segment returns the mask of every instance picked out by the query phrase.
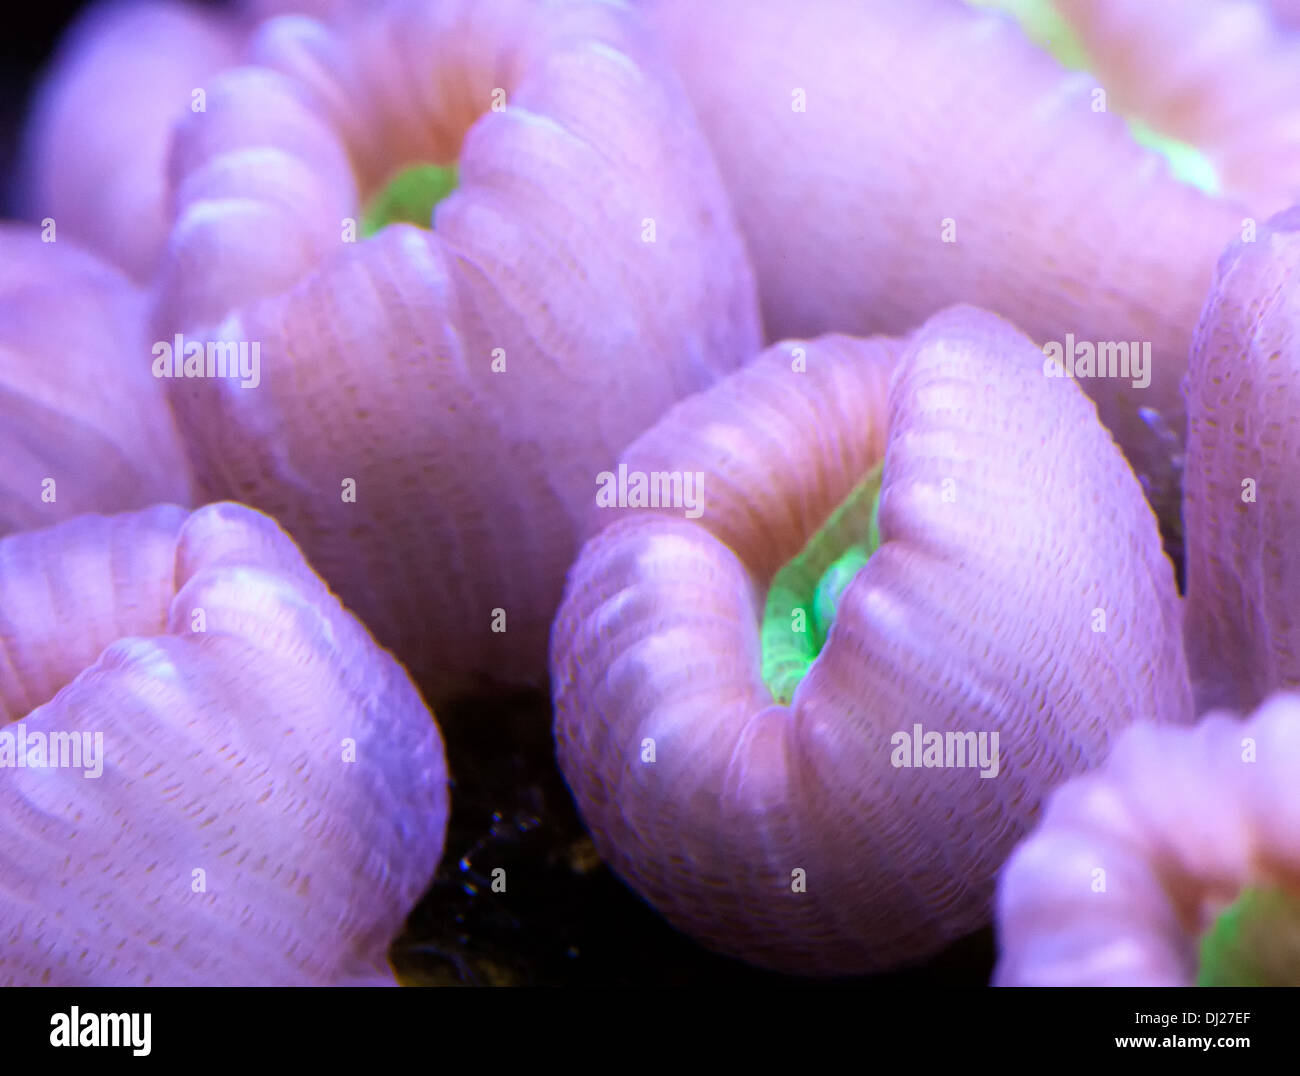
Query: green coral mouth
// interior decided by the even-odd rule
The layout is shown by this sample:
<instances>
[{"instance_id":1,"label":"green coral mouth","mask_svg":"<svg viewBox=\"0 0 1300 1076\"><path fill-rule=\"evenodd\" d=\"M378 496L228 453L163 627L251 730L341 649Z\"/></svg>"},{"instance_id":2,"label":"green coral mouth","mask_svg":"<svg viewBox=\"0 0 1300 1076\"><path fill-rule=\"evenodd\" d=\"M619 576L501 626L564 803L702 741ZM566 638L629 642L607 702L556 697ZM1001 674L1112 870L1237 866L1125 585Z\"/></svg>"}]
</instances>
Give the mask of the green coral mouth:
<instances>
[{"instance_id":1,"label":"green coral mouth","mask_svg":"<svg viewBox=\"0 0 1300 1076\"><path fill-rule=\"evenodd\" d=\"M1074 70L1087 70L1089 62L1087 53L1081 41L1049 0L965 0L970 7L989 8L1004 12L1015 18L1026 36L1037 45L1050 53L1065 67Z\"/></svg>"},{"instance_id":2,"label":"green coral mouth","mask_svg":"<svg viewBox=\"0 0 1300 1076\"><path fill-rule=\"evenodd\" d=\"M878 513L883 463L854 488L797 555L776 573L769 587L761 628L762 676L776 703L788 704L827 640L844 591L880 544Z\"/></svg>"},{"instance_id":3,"label":"green coral mouth","mask_svg":"<svg viewBox=\"0 0 1300 1076\"><path fill-rule=\"evenodd\" d=\"M433 209L456 189L458 182L457 165L445 166L421 164L400 171L370 202L362 215L361 234L367 239L389 224L404 222L432 230Z\"/></svg>"},{"instance_id":4,"label":"green coral mouth","mask_svg":"<svg viewBox=\"0 0 1300 1076\"><path fill-rule=\"evenodd\" d=\"M1277 887L1248 889L1219 916L1201 939L1197 986L1300 986L1300 895Z\"/></svg>"},{"instance_id":5,"label":"green coral mouth","mask_svg":"<svg viewBox=\"0 0 1300 1076\"><path fill-rule=\"evenodd\" d=\"M1050 0L965 0L970 7L997 9L1014 17L1028 38L1070 70L1091 71L1092 64L1084 45ZM1160 133L1136 117L1125 117L1132 137L1141 145L1160 153L1168 163L1173 176L1181 182L1212 195L1220 194L1222 189L1216 168L1208 157L1193 145Z\"/></svg>"},{"instance_id":6,"label":"green coral mouth","mask_svg":"<svg viewBox=\"0 0 1300 1076\"><path fill-rule=\"evenodd\" d=\"M1208 157L1193 145L1162 134L1135 118L1129 118L1127 122L1133 138L1141 145L1159 152L1169 164L1171 172L1175 178L1208 194L1215 195L1221 193L1221 187L1216 169Z\"/></svg>"}]
</instances>

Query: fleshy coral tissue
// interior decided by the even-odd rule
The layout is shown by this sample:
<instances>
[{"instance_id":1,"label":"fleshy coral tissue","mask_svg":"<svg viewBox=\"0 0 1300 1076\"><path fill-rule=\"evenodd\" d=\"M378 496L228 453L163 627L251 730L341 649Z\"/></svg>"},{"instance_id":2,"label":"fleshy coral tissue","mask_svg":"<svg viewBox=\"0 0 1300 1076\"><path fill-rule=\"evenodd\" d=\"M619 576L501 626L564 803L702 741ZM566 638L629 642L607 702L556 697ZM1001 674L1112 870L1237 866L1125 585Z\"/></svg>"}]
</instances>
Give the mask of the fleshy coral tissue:
<instances>
[{"instance_id":1,"label":"fleshy coral tissue","mask_svg":"<svg viewBox=\"0 0 1300 1076\"><path fill-rule=\"evenodd\" d=\"M1279 0L279 0L95 2L68 31L36 88L20 144L12 220L0 223L0 950L0 985L395 984L388 950L414 908L485 847L450 795L515 797L542 818L567 809L587 836L543 858L604 864L690 949L797 976L887 975L992 927L998 952L981 977L1000 985L1300 983L1300 628L1300 4ZM559 809L484 725L523 693L538 701L538 765L573 797ZM470 949L480 923L460 913L453 933Z\"/></svg>"}]
</instances>

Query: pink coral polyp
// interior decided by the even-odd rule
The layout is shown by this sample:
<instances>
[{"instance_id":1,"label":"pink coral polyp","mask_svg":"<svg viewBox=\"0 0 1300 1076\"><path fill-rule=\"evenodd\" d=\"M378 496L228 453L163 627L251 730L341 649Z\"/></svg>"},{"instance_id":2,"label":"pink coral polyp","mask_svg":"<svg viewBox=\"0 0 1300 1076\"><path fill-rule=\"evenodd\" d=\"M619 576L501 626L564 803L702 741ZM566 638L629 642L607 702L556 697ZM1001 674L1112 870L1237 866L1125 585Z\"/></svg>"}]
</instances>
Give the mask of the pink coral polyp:
<instances>
[{"instance_id":1,"label":"pink coral polyp","mask_svg":"<svg viewBox=\"0 0 1300 1076\"><path fill-rule=\"evenodd\" d=\"M277 516L345 600L437 697L488 682L539 682L544 676L546 635L599 473L629 441L678 399L710 384L758 346L758 324L752 277L710 154L675 83L630 11L604 2L392 3L343 30L295 17L265 23L252 50L258 65L229 72L211 86L206 114L189 117L177 135L171 164L176 210L155 311L156 336L259 344L261 386L178 379L170 382L205 493L242 499ZM458 185L425 228L395 223L366 240L358 233L364 208L396 172L415 164L458 165Z\"/></svg>"},{"instance_id":2,"label":"pink coral polyp","mask_svg":"<svg viewBox=\"0 0 1300 1076\"><path fill-rule=\"evenodd\" d=\"M395 982L385 962L387 945L430 880L441 852L448 811L447 773L438 729L407 674L336 601L273 521L242 506L218 503L192 513L169 505L112 517L88 516L0 540L0 858L0 983L35 985L310 985Z\"/></svg>"},{"instance_id":3,"label":"pink coral polyp","mask_svg":"<svg viewBox=\"0 0 1300 1076\"><path fill-rule=\"evenodd\" d=\"M1103 759L1116 732L1143 715L1184 723L1191 713L1172 570L1137 482L1075 384L1043 376L1043 354L1008 324L982 311L961 307L936 316L907 343L835 337L777 345L717 387L679 404L627 450L629 472L702 475L704 511L694 520L679 506L596 510L598 528L574 566L551 641L559 760L603 857L672 922L714 947L761 964L804 973L849 973L920 959L989 919L995 871L1031 822L1047 788ZM775 576L882 459L878 547L843 590L828 638L786 706L763 680L763 602ZM970 746L993 744L1001 764L946 767L897 754L929 733ZM786 632L807 630L790 617Z\"/></svg>"},{"instance_id":4,"label":"pink coral polyp","mask_svg":"<svg viewBox=\"0 0 1300 1076\"><path fill-rule=\"evenodd\" d=\"M1300 501L1296 484L1300 466L1300 210L1295 208L1277 216L1232 245L1222 256L1196 332L1187 384L1189 421L1184 516L1187 535L1187 646L1201 710L1220 706L1249 711L1275 690L1300 687L1300 624L1295 615L1300 596Z\"/></svg>"},{"instance_id":5,"label":"pink coral polyp","mask_svg":"<svg viewBox=\"0 0 1300 1076\"><path fill-rule=\"evenodd\" d=\"M162 384L150 376L145 323L147 296L122 275L65 238L49 242L37 228L0 224L0 534L53 524L84 513L127 511L162 501L187 502L191 495L190 467Z\"/></svg>"},{"instance_id":6,"label":"pink coral polyp","mask_svg":"<svg viewBox=\"0 0 1300 1076\"><path fill-rule=\"evenodd\" d=\"M1000 957L994 982L1009 986L1180 986L1216 982L1226 969L1205 960L1219 950L1203 948L1205 937L1235 904L1238 921L1281 898L1300 908L1300 702L1295 695L1277 695L1244 722L1236 713L1214 712L1190 729L1160 728L1145 724L1126 732L1103 767L1062 787L1053 795L1039 826L1010 859L1000 879L997 904ZM1289 937L1274 932L1254 953L1231 953L1233 964L1272 970L1272 985L1300 984L1300 958L1293 921ZM1261 902L1237 904L1251 893L1267 895ZM1279 954L1267 951L1283 942L1291 946Z\"/></svg>"}]
</instances>

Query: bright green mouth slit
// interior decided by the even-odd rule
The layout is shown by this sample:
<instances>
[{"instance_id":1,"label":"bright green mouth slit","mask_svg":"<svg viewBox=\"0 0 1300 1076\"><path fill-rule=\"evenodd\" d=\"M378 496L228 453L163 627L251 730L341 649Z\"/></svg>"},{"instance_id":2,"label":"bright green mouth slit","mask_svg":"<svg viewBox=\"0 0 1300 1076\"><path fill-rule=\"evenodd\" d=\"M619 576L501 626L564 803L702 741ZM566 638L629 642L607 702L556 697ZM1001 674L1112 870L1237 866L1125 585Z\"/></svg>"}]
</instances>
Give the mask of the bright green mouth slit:
<instances>
[{"instance_id":1,"label":"bright green mouth slit","mask_svg":"<svg viewBox=\"0 0 1300 1076\"><path fill-rule=\"evenodd\" d=\"M1216 169L1208 157L1191 144L1163 135L1136 119L1130 118L1127 122L1132 135L1139 144L1155 150L1165 157L1175 178L1208 194L1219 194L1221 189Z\"/></svg>"},{"instance_id":2,"label":"bright green mouth slit","mask_svg":"<svg viewBox=\"0 0 1300 1076\"><path fill-rule=\"evenodd\" d=\"M879 546L878 505L883 465L878 465L845 499L797 555L776 573L769 588L761 627L762 677L777 702L787 705L827 639L845 588Z\"/></svg>"},{"instance_id":3,"label":"bright green mouth slit","mask_svg":"<svg viewBox=\"0 0 1300 1076\"><path fill-rule=\"evenodd\" d=\"M1067 69L1088 71L1092 65L1086 49L1057 10L1052 0L965 0L968 6L1001 10L1015 18L1028 38L1053 56ZM1126 117L1131 136L1140 144L1161 154L1169 164L1173 176L1181 182L1213 195L1220 193L1221 187L1216 169L1208 157L1194 146L1158 132L1137 118Z\"/></svg>"},{"instance_id":4,"label":"bright green mouth slit","mask_svg":"<svg viewBox=\"0 0 1300 1076\"><path fill-rule=\"evenodd\" d=\"M1300 986L1300 895L1277 888L1248 889L1221 914L1201 940L1197 986Z\"/></svg>"},{"instance_id":5,"label":"bright green mouth slit","mask_svg":"<svg viewBox=\"0 0 1300 1076\"><path fill-rule=\"evenodd\" d=\"M1081 42L1050 0L966 0L969 6L980 8L991 8L1008 13L1014 17L1027 37L1037 45L1055 57L1064 67L1074 70L1087 70L1088 56Z\"/></svg>"},{"instance_id":6,"label":"bright green mouth slit","mask_svg":"<svg viewBox=\"0 0 1300 1076\"><path fill-rule=\"evenodd\" d=\"M458 182L458 170L456 166L417 165L404 170L394 177L371 201L364 211L361 224L362 237L368 238L389 224L403 222L414 224L427 229L432 229L432 216L435 206L455 190Z\"/></svg>"}]
</instances>

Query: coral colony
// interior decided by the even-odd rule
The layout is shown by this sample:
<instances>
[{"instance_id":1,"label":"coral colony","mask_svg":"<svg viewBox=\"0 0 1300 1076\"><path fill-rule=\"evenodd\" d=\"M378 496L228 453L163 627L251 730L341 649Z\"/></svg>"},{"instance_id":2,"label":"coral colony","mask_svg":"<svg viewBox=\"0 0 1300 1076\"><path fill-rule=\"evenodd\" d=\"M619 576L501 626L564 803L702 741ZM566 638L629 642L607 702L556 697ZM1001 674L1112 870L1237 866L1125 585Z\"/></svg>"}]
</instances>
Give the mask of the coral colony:
<instances>
[{"instance_id":1,"label":"coral colony","mask_svg":"<svg viewBox=\"0 0 1300 1076\"><path fill-rule=\"evenodd\" d=\"M93 4L50 63L26 123L15 217L0 232L0 984L394 984L390 948L450 849L450 778L474 770L481 730L522 690L550 700L537 724L597 857L674 929L720 955L799 977L875 974L922 963L992 925L1000 984L1300 984L1300 495L1300 13L1285 0L633 0L234 0L223 6ZM73 1008L61 1033L68 1044L149 1038ZM473 869L509 884L480 841Z\"/></svg>"}]
</instances>

